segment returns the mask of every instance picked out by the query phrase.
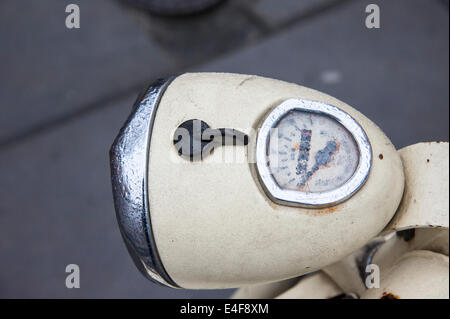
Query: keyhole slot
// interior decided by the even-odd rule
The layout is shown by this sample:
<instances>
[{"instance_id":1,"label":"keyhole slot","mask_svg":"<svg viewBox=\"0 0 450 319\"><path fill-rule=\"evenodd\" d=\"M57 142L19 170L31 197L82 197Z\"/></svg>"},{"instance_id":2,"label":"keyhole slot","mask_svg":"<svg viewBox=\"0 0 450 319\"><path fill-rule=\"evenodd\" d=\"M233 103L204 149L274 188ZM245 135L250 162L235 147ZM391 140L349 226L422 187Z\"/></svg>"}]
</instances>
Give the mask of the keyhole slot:
<instances>
[{"instance_id":1,"label":"keyhole slot","mask_svg":"<svg viewBox=\"0 0 450 319\"><path fill-rule=\"evenodd\" d=\"M192 119L184 122L179 125L174 134L173 143L177 150L179 155L183 157L188 158L192 161L202 159L212 152L215 147L227 145L240 146L240 145L244 146L248 144L248 136L244 133L232 128L221 128L213 129L204 121L196 119Z\"/></svg>"}]
</instances>

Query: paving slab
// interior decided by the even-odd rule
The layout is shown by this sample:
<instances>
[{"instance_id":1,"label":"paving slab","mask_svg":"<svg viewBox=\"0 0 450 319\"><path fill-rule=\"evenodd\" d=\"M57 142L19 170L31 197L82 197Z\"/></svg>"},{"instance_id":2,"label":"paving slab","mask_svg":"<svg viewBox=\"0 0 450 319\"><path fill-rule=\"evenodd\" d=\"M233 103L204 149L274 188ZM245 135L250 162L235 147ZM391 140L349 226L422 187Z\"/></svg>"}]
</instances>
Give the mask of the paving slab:
<instances>
[{"instance_id":1,"label":"paving slab","mask_svg":"<svg viewBox=\"0 0 450 319\"><path fill-rule=\"evenodd\" d=\"M116 1L106 0L82 0L76 1L80 9L80 29L67 29L65 25L66 13L65 6L74 1L58 0L26 1L4 0L0 2L0 36L2 43L0 49L0 144L28 131L67 114L71 114L104 97L130 88L149 79L156 78L169 72L173 66L173 60L153 42Z\"/></svg>"},{"instance_id":2,"label":"paving slab","mask_svg":"<svg viewBox=\"0 0 450 319\"><path fill-rule=\"evenodd\" d=\"M128 114L136 96L134 94L103 109L58 128L48 131L0 153L0 298L196 298L228 297L233 290L209 291L180 290L162 287L147 280L136 269L122 241L115 216L112 195L108 154L109 148ZM67 289L65 285L66 276L65 269L68 264L80 265L80 289Z\"/></svg>"},{"instance_id":3,"label":"paving slab","mask_svg":"<svg viewBox=\"0 0 450 319\"><path fill-rule=\"evenodd\" d=\"M449 40L449 19L448 8L440 1L423 1L419 0L377 1L381 11L381 29L367 29L364 22L366 17L365 8L371 1L352 1L327 11L303 24L294 26L257 45L216 60L193 70L203 71L233 72L260 75L297 83L302 85L320 90L333 95L358 109L381 127L397 147L401 147L423 141L441 140L448 141L449 135Z\"/></svg>"},{"instance_id":4,"label":"paving slab","mask_svg":"<svg viewBox=\"0 0 450 319\"><path fill-rule=\"evenodd\" d=\"M183 66L189 66L195 64L200 64L217 56L234 50L239 47L249 45L265 36L265 31L251 16L247 14L246 8L250 7L254 3L250 0L243 1L239 0L228 0L222 2L217 6L200 14L168 18L153 15L143 10L134 10L130 6L130 11L138 22L144 26L147 33L163 48L183 64Z\"/></svg>"}]
</instances>

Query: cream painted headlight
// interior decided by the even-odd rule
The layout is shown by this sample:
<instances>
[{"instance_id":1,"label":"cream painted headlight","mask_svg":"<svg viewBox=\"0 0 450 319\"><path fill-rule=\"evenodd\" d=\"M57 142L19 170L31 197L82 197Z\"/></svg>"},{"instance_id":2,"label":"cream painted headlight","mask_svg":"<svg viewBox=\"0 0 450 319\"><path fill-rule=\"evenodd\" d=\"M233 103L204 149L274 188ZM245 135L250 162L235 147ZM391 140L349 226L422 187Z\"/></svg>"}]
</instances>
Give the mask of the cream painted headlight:
<instances>
[{"instance_id":1,"label":"cream painted headlight","mask_svg":"<svg viewBox=\"0 0 450 319\"><path fill-rule=\"evenodd\" d=\"M355 109L333 97L298 85L261 77L235 74L191 73L155 84L138 100L133 112L117 138L111 150L112 179L118 221L126 244L137 265L147 277L173 287L194 288L225 288L283 280L314 271L337 261L363 246L383 230L394 215L402 197L404 182L402 163L396 150L384 133L371 121ZM181 151L173 142L182 140L179 129L193 129L195 124L192 120L199 120L200 134L192 133L189 138L199 145ZM243 136L241 143L211 141L213 137L228 132ZM266 161L272 155L278 155L282 166ZM209 152L197 159L187 156L204 150ZM272 129L279 129L282 135L272 135Z\"/></svg>"}]
</instances>

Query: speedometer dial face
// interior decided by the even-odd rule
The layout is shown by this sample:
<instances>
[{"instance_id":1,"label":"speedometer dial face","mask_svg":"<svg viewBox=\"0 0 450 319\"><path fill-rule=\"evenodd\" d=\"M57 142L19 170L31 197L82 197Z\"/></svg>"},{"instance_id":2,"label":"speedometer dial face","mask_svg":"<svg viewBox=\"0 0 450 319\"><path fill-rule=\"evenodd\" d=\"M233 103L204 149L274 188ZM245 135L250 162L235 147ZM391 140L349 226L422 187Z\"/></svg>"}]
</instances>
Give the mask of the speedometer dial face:
<instances>
[{"instance_id":1,"label":"speedometer dial face","mask_svg":"<svg viewBox=\"0 0 450 319\"><path fill-rule=\"evenodd\" d=\"M370 172L372 160L372 152L370 143L363 129L349 114L334 106L318 101L313 101L293 98L284 101L270 112L262 123L258 134L256 146L256 162L259 178L266 193L272 201L282 205L312 207L324 207L334 205L352 196L365 182Z\"/></svg>"},{"instance_id":2,"label":"speedometer dial face","mask_svg":"<svg viewBox=\"0 0 450 319\"><path fill-rule=\"evenodd\" d=\"M359 152L357 144L350 132L334 119L324 114L315 113L296 110L292 110L281 119L271 131L268 144L269 154L269 165L271 173L280 188L308 192L322 192L332 190L344 184L354 173L359 163Z\"/></svg>"}]
</instances>

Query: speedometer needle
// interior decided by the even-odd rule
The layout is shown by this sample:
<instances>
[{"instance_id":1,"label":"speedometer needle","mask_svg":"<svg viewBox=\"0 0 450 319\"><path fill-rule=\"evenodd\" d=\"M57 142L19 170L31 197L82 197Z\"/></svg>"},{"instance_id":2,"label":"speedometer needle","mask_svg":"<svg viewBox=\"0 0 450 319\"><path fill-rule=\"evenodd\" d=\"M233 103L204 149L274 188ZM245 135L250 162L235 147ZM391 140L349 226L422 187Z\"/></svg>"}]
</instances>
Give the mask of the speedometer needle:
<instances>
[{"instance_id":1,"label":"speedometer needle","mask_svg":"<svg viewBox=\"0 0 450 319\"><path fill-rule=\"evenodd\" d=\"M337 145L335 141L328 141L326 147L316 153L314 166L310 170L306 172L306 167L304 170L305 173L302 174L303 178L301 183L297 184L297 187L303 187L308 180L320 167L326 165L331 162L332 156L337 149ZM299 160L299 164L297 168L297 174L300 175L298 168L300 165L300 159L302 156L300 153ZM309 152L308 155L309 158ZM302 164L303 166L303 161Z\"/></svg>"}]
</instances>

